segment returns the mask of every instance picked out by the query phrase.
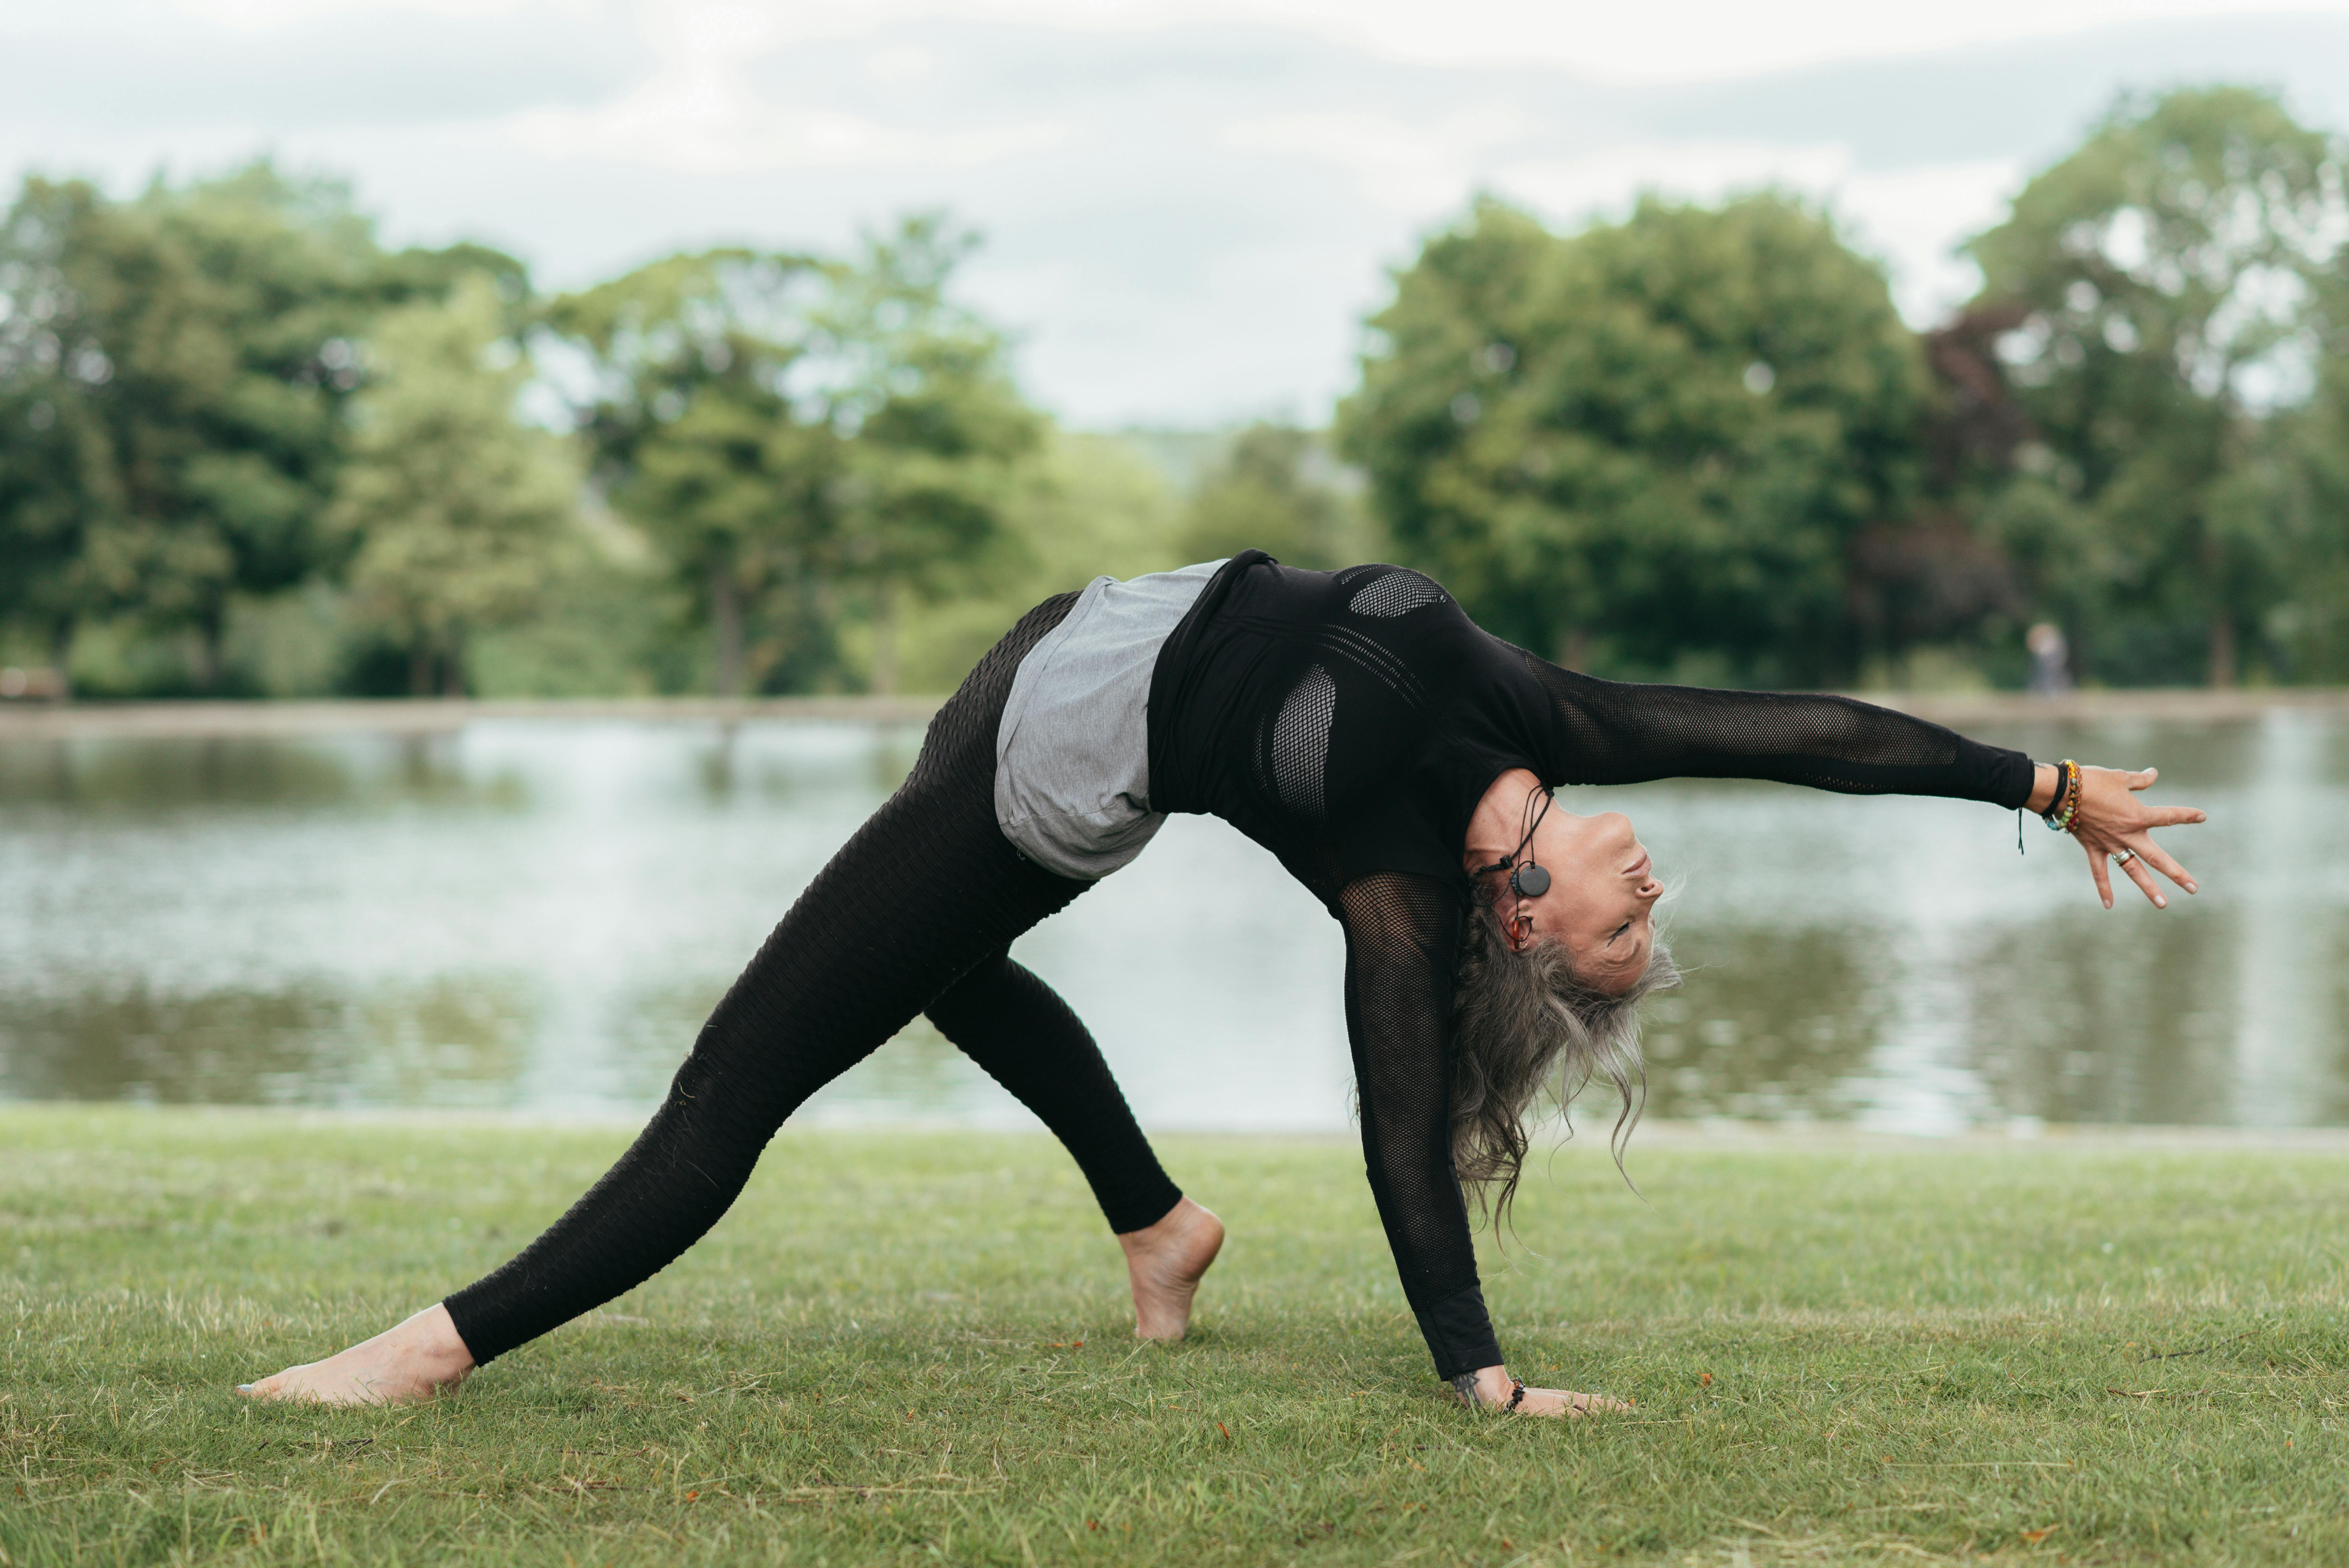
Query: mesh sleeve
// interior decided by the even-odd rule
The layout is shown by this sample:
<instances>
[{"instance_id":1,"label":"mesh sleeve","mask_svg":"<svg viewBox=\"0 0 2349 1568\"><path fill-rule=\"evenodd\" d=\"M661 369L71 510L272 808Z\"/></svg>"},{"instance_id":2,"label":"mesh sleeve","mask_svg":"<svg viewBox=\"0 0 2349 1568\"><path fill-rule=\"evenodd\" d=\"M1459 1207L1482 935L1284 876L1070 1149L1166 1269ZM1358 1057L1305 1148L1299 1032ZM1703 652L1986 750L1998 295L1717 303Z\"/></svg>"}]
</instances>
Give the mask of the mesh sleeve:
<instances>
[{"instance_id":1,"label":"mesh sleeve","mask_svg":"<svg viewBox=\"0 0 2349 1568\"><path fill-rule=\"evenodd\" d=\"M2028 801L2033 766L2024 754L1976 742L1945 727L1887 708L1833 695L1734 691L1607 681L1564 669L1526 653L1522 656L1547 695L1553 742L1542 764L1550 783L1618 784L1670 777L1733 777L1768 779L1855 794L1900 793L1975 799L2015 810Z\"/></svg>"},{"instance_id":2,"label":"mesh sleeve","mask_svg":"<svg viewBox=\"0 0 2349 1568\"><path fill-rule=\"evenodd\" d=\"M1348 883L1338 899L1347 939L1346 1005L1368 1178L1405 1293L1443 1378L1502 1362L1482 1298L1468 1216L1451 1159L1449 1034L1454 975L1462 913L1459 892L1433 877L1380 872Z\"/></svg>"}]
</instances>

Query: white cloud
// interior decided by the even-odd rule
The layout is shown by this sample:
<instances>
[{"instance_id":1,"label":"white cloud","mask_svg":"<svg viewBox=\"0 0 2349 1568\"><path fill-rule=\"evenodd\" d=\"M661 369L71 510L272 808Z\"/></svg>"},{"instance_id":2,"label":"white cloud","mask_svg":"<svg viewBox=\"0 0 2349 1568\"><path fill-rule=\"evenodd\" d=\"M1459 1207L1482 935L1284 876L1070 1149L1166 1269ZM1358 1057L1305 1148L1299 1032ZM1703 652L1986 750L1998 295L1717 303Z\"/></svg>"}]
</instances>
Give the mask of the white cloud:
<instances>
[{"instance_id":1,"label":"white cloud","mask_svg":"<svg viewBox=\"0 0 2349 1568\"><path fill-rule=\"evenodd\" d=\"M2349 14L2349 0L1969 0L1964 4L1885 4L1883 0L1651 0L1636 5L1580 0L1454 0L1439 6L1418 0L639 0L636 12L649 36L698 26L710 12L754 13L765 36L776 42L862 36L902 21L954 18L1076 29L1132 31L1203 22L1294 28L1415 62L1561 65L1623 82L1719 80L1839 60L1946 50L2165 18ZM169 0L174 9L226 25L255 28L364 10L408 9L468 15L510 11L525 0Z\"/></svg>"},{"instance_id":2,"label":"white cloud","mask_svg":"<svg viewBox=\"0 0 2349 1568\"><path fill-rule=\"evenodd\" d=\"M1624 211L1642 187L1701 200L1773 183L1829 201L1860 246L1886 259L1903 313L1921 325L1971 292L1971 268L1949 255L2121 85L2220 74L2282 81L2345 121L2349 32L2258 24L2124 29L1942 63L1930 53L2155 17L2349 9L2349 0L1992 0L1906 6L1834 0L1665 0L1603 7L1575 0L81 0L47 7L0 0L0 47L52 63L0 105L0 170L94 170L126 190L160 163L184 174L270 148L289 166L344 172L401 242L481 236L529 259L550 287L583 284L671 250L723 242L835 249L902 211L944 206L989 236L967 278L970 296L1019 335L1032 392L1076 422L1206 421L1280 406L1316 418L1351 380L1357 325L1426 231L1489 187L1563 225ZM1907 51L1901 64L1769 81L1770 70ZM1692 90L1593 87L1591 76L1641 82L1760 78Z\"/></svg>"},{"instance_id":3,"label":"white cloud","mask_svg":"<svg viewBox=\"0 0 2349 1568\"><path fill-rule=\"evenodd\" d=\"M1980 282L1972 264L1951 253L1959 242L2000 220L2005 201L2021 187L2024 170L2012 160L1980 160L1884 171L1862 170L1849 148L1837 144L1796 146L1772 143L1683 141L1613 147L1588 156L1518 163L1498 171L1495 185L1505 196L1525 202L1553 223L1568 226L1598 217L1619 219L1643 191L1680 200L1712 202L1741 191L1774 187L1809 197L1833 211L1857 248L1886 263L1897 304L1914 325L1930 325L1971 295Z\"/></svg>"},{"instance_id":4,"label":"white cloud","mask_svg":"<svg viewBox=\"0 0 2349 1568\"><path fill-rule=\"evenodd\" d=\"M1966 4L1887 4L1882 0L1649 0L1642 5L1598 4L1586 0L1459 0L1436 7L1416 0L1168 0L1155 6L1067 0L1068 11L1245 17L1259 24L1287 24L1369 46L1393 57L1421 61L1557 64L1628 82L1715 80L1834 61L1951 49L2165 17L2292 13L2349 14L2345 0L1973 0ZM977 9L991 0L963 0Z\"/></svg>"},{"instance_id":5,"label":"white cloud","mask_svg":"<svg viewBox=\"0 0 2349 1568\"><path fill-rule=\"evenodd\" d=\"M1910 322L1921 325L1937 321L1980 289L1981 274L1972 263L1952 253L1956 244L2002 220L2008 203L2023 184L2028 171L2014 160L1991 160L1849 176L1832 194L1860 247L1882 257L1889 265L1896 299Z\"/></svg>"},{"instance_id":6,"label":"white cloud","mask_svg":"<svg viewBox=\"0 0 2349 1568\"><path fill-rule=\"evenodd\" d=\"M545 0L166 0L167 8L202 21L243 31L261 31L364 11L408 11L450 17L469 18L502 15L545 4ZM602 8L595 0L556 0L561 8L581 14Z\"/></svg>"},{"instance_id":7,"label":"white cloud","mask_svg":"<svg viewBox=\"0 0 2349 1568\"><path fill-rule=\"evenodd\" d=\"M1583 0L1456 0L1436 6L1421 0L757 0L779 40L861 36L899 22L951 18L1087 30L1133 31L1206 22L1297 29L1419 63L1551 64L1630 83L1726 79L1834 61L1947 50L2175 17L2349 14L2349 0L1970 0L1965 4L1885 4L1883 0L1651 0L1636 5ZM364 0L182 0L183 4L221 7L324 9ZM648 28L703 8L690 0L653 0L643 8Z\"/></svg>"},{"instance_id":8,"label":"white cloud","mask_svg":"<svg viewBox=\"0 0 2349 1568\"><path fill-rule=\"evenodd\" d=\"M867 58L866 68L875 80L885 82L917 80L931 75L936 67L936 57L929 50L909 46L893 46L876 50Z\"/></svg>"},{"instance_id":9,"label":"white cloud","mask_svg":"<svg viewBox=\"0 0 2349 1568\"><path fill-rule=\"evenodd\" d=\"M544 109L512 116L509 131L521 146L542 156L562 159L592 158L700 173L898 163L966 168L1053 144L1062 129L1048 120L924 133L891 127L869 117L833 108L800 108L767 102L744 79L742 65L776 44L776 18L766 6L729 3L683 7L667 15L655 40L663 62L651 77L614 103L588 109ZM920 50L883 50L869 63L877 77L919 70L927 60Z\"/></svg>"},{"instance_id":10,"label":"white cloud","mask_svg":"<svg viewBox=\"0 0 2349 1568\"><path fill-rule=\"evenodd\" d=\"M792 111L732 100L705 81L659 83L608 108L589 111L543 110L518 115L510 123L511 134L521 148L552 159L598 159L697 173L740 173L784 169L901 164L944 168L971 167L1052 145L1065 134L1061 127L1044 122L935 135L888 127L867 118L825 110Z\"/></svg>"},{"instance_id":11,"label":"white cloud","mask_svg":"<svg viewBox=\"0 0 2349 1568\"><path fill-rule=\"evenodd\" d=\"M1496 106L1413 123L1379 115L1354 113L1295 115L1240 120L1226 127L1225 143L1237 149L1291 153L1327 161L1347 171L1367 196L1386 209L1416 217L1445 205L1457 205L1475 181L1486 150L1521 139L1538 126L1516 109Z\"/></svg>"},{"instance_id":12,"label":"white cloud","mask_svg":"<svg viewBox=\"0 0 2349 1568\"><path fill-rule=\"evenodd\" d=\"M1497 187L1504 194L1532 206L1552 222L1572 226L1594 216L1619 216L1640 192L1651 191L1681 201L1714 201L1730 193L1774 185L1816 195L1834 190L1854 169L1850 150L1839 145L1797 146L1765 142L1688 140L1612 146L1584 155L1515 162L1495 171Z\"/></svg>"}]
</instances>

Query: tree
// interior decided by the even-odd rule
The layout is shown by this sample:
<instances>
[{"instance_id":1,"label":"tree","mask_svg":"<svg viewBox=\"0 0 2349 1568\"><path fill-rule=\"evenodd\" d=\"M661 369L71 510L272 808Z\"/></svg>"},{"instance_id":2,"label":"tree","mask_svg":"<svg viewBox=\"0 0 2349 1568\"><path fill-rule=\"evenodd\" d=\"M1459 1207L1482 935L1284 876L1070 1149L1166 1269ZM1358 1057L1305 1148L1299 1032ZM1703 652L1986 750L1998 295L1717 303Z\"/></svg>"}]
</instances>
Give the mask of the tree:
<instances>
[{"instance_id":1,"label":"tree","mask_svg":"<svg viewBox=\"0 0 2349 1568\"><path fill-rule=\"evenodd\" d=\"M824 281L816 263L804 257L729 249L667 258L606 284L555 301L546 313L548 326L587 348L600 375L580 414L615 508L652 539L695 593L715 639L714 688L724 696L742 690L746 670L746 622L764 613L784 634L766 648L760 664L809 663L810 645L829 634L816 600L835 536L835 489L845 461L827 397L792 385L809 353L810 315Z\"/></svg>"},{"instance_id":2,"label":"tree","mask_svg":"<svg viewBox=\"0 0 2349 1568\"><path fill-rule=\"evenodd\" d=\"M57 669L67 670L76 624L93 610L127 594L132 583L109 560L107 533L124 521L121 479L99 391L113 376L113 364L98 349L81 258L122 245L98 192L82 181L57 184L29 179L0 230L0 614L30 621L41 630Z\"/></svg>"},{"instance_id":3,"label":"tree","mask_svg":"<svg viewBox=\"0 0 2349 1568\"><path fill-rule=\"evenodd\" d=\"M409 650L412 694L429 695L437 665L441 690L461 696L468 637L518 618L534 606L567 527L576 517L580 479L561 439L516 418L515 401L532 369L507 335L495 288L487 278L476 278L457 289L446 304L414 304L382 317L364 350L371 384L356 402L350 453L342 467L327 527L354 543L348 583L367 614Z\"/></svg>"},{"instance_id":4,"label":"tree","mask_svg":"<svg viewBox=\"0 0 2349 1568\"><path fill-rule=\"evenodd\" d=\"M1007 518L1020 461L1039 449L1044 427L1009 378L1001 335L947 295L952 273L977 242L934 215L910 218L889 238L870 240L857 265L833 269L831 298L816 318L827 358L833 427L847 438L847 481L842 490L842 567L868 595L873 632L872 689L886 695L896 690L899 605L906 596L926 603L970 589L973 576L1008 544Z\"/></svg>"},{"instance_id":5,"label":"tree","mask_svg":"<svg viewBox=\"0 0 2349 1568\"><path fill-rule=\"evenodd\" d=\"M603 376L583 415L615 506L644 530L699 591L715 637L717 689L807 682L830 672L844 590L864 594L874 627L873 687L895 689L897 604L968 590L972 574L1009 547L1003 521L1021 459L1037 446L1041 426L1009 382L1000 335L947 296L952 272L973 242L934 218L912 218L851 263L730 250L671 258L551 307L548 324L588 348Z\"/></svg>"},{"instance_id":6,"label":"tree","mask_svg":"<svg viewBox=\"0 0 2349 1568\"><path fill-rule=\"evenodd\" d=\"M228 606L234 594L274 593L339 565L318 526L341 452L344 405L362 381L354 344L378 311L409 298L437 295L458 272L488 266L519 294L520 265L480 246L385 256L341 184L286 178L266 161L177 189L158 181L132 202L109 202L88 185L28 179L0 235L1 397L26 411L0 441L9 459L0 527L39 563L17 595L62 645L81 616L127 610L195 634L194 684L208 690L217 683Z\"/></svg>"},{"instance_id":7,"label":"tree","mask_svg":"<svg viewBox=\"0 0 2349 1568\"><path fill-rule=\"evenodd\" d=\"M1322 570L1354 563L1361 556L1363 532L1354 498L1337 488L1323 472L1328 462L1313 433L1289 426L1259 421L1238 433L1221 464L1199 483L1185 506L1177 535L1180 554L1194 562L1226 557L1250 547L1260 548L1289 564Z\"/></svg>"},{"instance_id":8,"label":"tree","mask_svg":"<svg viewBox=\"0 0 2349 1568\"><path fill-rule=\"evenodd\" d=\"M1362 386L1340 409L1340 448L1370 473L1371 504L1403 555L1439 575L1487 625L1575 665L1597 656L1635 667L1668 669L1682 652L1703 649L1754 675L1813 680L1848 672L1856 655L1846 615L1847 552L1868 524L1903 515L1915 484L1916 428L1925 388L1918 346L1894 312L1880 272L1844 246L1828 219L1786 197L1764 193L1711 211L1644 198L1629 219L1558 239L1522 212L1483 199L1462 226L1430 241L1372 324L1379 346L1364 358Z\"/></svg>"},{"instance_id":9,"label":"tree","mask_svg":"<svg viewBox=\"0 0 2349 1568\"><path fill-rule=\"evenodd\" d=\"M2082 509L2098 535L2095 592L2074 593L2103 624L2075 628L2074 641L2135 665L2118 674L2161 674L2181 637L2199 641L2203 674L2220 686L2237 678L2243 632L2287 593L2289 551L2271 508L2247 504L2244 475L2261 442L2257 415L2303 397L2320 353L2309 310L2310 284L2335 258L2344 213L2342 144L2298 125L2270 93L2218 87L2122 100L2077 150L2030 181L2007 220L1966 247L1984 271L1983 305L2017 307L2021 321L2002 343L2022 405L2045 440L2040 472L2064 501Z\"/></svg>"}]
</instances>

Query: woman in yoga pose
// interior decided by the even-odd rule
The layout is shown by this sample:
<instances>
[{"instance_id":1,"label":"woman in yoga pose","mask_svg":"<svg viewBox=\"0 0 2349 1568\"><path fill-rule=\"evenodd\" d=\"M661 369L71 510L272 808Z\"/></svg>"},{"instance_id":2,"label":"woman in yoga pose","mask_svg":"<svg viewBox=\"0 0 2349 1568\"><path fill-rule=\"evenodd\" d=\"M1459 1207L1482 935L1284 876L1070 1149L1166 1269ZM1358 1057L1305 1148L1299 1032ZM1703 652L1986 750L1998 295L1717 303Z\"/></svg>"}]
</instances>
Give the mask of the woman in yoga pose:
<instances>
[{"instance_id":1,"label":"woman in yoga pose","mask_svg":"<svg viewBox=\"0 0 2349 1568\"><path fill-rule=\"evenodd\" d=\"M1425 575L1388 566L1302 572L1250 551L1231 560L1055 596L1020 620L937 713L909 778L807 887L709 1018L661 1107L620 1161L509 1264L373 1339L243 1388L253 1397L346 1402L415 1399L643 1282L685 1251L726 1212L773 1133L798 1105L921 1014L1031 1109L1073 1154L1126 1253L1141 1336L1178 1338L1224 1230L1163 1171L1085 1028L1050 987L1007 955L1012 940L1138 854L1168 811L1214 812L1272 851L1345 928L1345 1001L1369 1181L1407 1295L1441 1377L1468 1403L1550 1416L1613 1406L1600 1396L1526 1388L1508 1376L1479 1288L1464 1183L1506 1202L1526 1146L1523 1117L1547 1078L1604 1075L1632 1095L1638 999L1677 977L1653 921L1661 885L1626 818L1553 810L1549 788L1682 777L1755 777L1847 792L1940 795L2037 810L2078 838L2108 909L2110 857L2159 906L2150 866L2190 892L2194 885L2147 830L2204 820L2200 811L2141 803L2154 775L2040 763L1901 714L1844 698L1609 683L1557 667L1483 632Z\"/></svg>"}]
</instances>

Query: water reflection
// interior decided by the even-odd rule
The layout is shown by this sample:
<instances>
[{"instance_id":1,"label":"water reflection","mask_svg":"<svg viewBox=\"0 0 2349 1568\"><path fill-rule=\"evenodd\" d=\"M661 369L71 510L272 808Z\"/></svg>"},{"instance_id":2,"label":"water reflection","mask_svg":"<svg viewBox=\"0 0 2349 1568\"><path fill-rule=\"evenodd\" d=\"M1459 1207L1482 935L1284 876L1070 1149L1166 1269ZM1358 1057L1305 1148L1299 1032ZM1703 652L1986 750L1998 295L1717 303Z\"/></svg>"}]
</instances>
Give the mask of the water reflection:
<instances>
[{"instance_id":1,"label":"water reflection","mask_svg":"<svg viewBox=\"0 0 2349 1568\"><path fill-rule=\"evenodd\" d=\"M1875 983L1876 964L1868 934L1842 928L1781 932L1679 923L1673 933L1675 949L1691 954L1691 983L1651 1006L1646 1042L1650 1060L1648 1114L1686 1119L1840 1119L1856 1114L1864 1103L1854 1088L1889 1022L1890 1010Z\"/></svg>"},{"instance_id":2,"label":"water reflection","mask_svg":"<svg viewBox=\"0 0 2349 1568\"><path fill-rule=\"evenodd\" d=\"M453 975L358 996L338 995L328 985L291 992L259 992L231 988L186 996L159 996L137 986L125 993L12 1000L0 1028L0 1092L24 1099L124 1099L141 1102L441 1106L491 1106L509 1103L534 1013L524 986L511 976Z\"/></svg>"},{"instance_id":3,"label":"water reflection","mask_svg":"<svg viewBox=\"0 0 2349 1568\"><path fill-rule=\"evenodd\" d=\"M481 723L440 736L0 743L0 1096L636 1112L657 1098L709 1008L803 883L909 767L921 736L912 726ZM2017 859L2011 817L1963 802L1847 799L1730 780L1567 793L1568 809L1622 806L1680 888L1671 920L1690 983L1651 1014L1651 1114L1833 1120L1923 1130L2007 1121L2349 1123L2349 724L2284 710L2251 722L2016 727L1985 736L2036 753L2161 765L2164 797L2209 806L2213 825L2171 838L2207 891L2159 915L2128 895L2110 914L2095 907L2075 848L2027 825L2028 857ZM1017 951L1086 1016L1144 1120L1158 1127L1340 1128L1349 1104L1336 926L1261 853L1215 822L1181 819L1140 861L1024 939ZM1019 1124L1025 1114L927 1026L916 1026L818 1098L814 1118Z\"/></svg>"},{"instance_id":4,"label":"water reflection","mask_svg":"<svg viewBox=\"0 0 2349 1568\"><path fill-rule=\"evenodd\" d=\"M2235 921L2222 910L2203 920L2121 923L2066 913L2029 921L1989 937L1965 962L1965 982L1973 1000L1968 1029L1970 1057L1993 1100L2007 1112L2058 1122L2208 1123L2230 1120L2234 1046Z\"/></svg>"}]
</instances>

